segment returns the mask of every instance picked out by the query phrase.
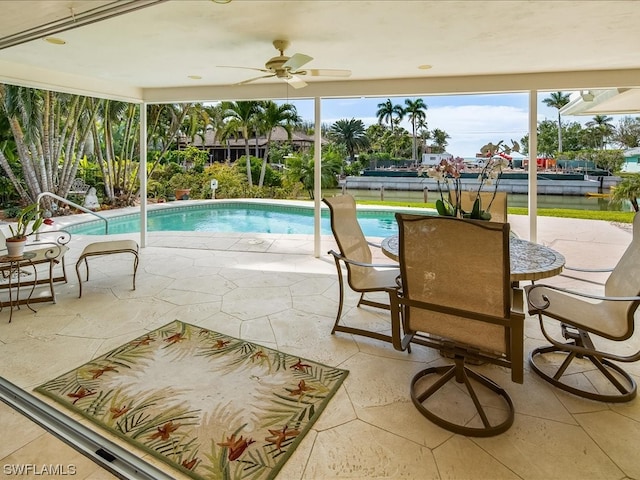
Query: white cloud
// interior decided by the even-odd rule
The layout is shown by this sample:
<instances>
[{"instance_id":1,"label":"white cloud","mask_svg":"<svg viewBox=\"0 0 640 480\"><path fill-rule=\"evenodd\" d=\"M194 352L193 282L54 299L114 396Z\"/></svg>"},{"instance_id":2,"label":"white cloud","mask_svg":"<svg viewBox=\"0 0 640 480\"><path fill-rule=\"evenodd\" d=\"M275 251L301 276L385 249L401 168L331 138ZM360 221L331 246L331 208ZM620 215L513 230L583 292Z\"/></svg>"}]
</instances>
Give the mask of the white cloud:
<instances>
[{"instance_id":1,"label":"white cloud","mask_svg":"<svg viewBox=\"0 0 640 480\"><path fill-rule=\"evenodd\" d=\"M479 105L462 105L459 106L435 107L427 111L427 123L430 130L437 128L445 131L450 137L447 150L454 155L465 157L472 157L479 152L481 147L490 142L496 143L502 140L510 146L512 140L519 142L527 132L528 118L528 112L509 106ZM411 129L407 122L406 128Z\"/></svg>"}]
</instances>

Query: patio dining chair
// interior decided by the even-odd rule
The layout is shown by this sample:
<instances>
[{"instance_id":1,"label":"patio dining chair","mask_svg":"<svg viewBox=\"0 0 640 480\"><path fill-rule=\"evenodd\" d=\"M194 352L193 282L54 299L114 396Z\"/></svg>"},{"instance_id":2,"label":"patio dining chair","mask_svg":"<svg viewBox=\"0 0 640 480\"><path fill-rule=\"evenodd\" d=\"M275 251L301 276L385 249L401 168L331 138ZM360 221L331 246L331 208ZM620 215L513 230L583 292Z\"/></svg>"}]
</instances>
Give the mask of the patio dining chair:
<instances>
[{"instance_id":1,"label":"patio dining chair","mask_svg":"<svg viewBox=\"0 0 640 480\"><path fill-rule=\"evenodd\" d=\"M331 334L337 331L369 337L384 341L391 342L391 336L375 331L348 326L340 323L344 303L345 289L342 271L342 265L346 266L348 286L354 291L361 294L357 306L365 305L388 310L390 305L365 298L365 294L373 292L385 292L389 288L396 286L396 280L400 273L397 264L373 264L371 246L379 246L366 240L357 219L355 199L350 195L341 195L322 199L329 208L331 228L340 252L333 250L327 252L333 256L337 270L339 285L339 302L337 315Z\"/></svg>"},{"instance_id":2,"label":"patio dining chair","mask_svg":"<svg viewBox=\"0 0 640 480\"><path fill-rule=\"evenodd\" d=\"M636 397L637 387L634 378L615 362L629 363L640 360L640 352L622 355L620 351L631 347L627 345L621 347L618 353L612 352L615 342L629 341L634 333L635 324L634 317L640 303L640 215L636 214L633 221L633 232L632 241L616 265L611 271L604 285L604 295L598 295L542 284L537 284L525 287L529 313L537 315L543 335L552 345L535 348L528 357L532 369L546 381L563 390L588 399L607 402L626 402ZM571 268L578 271L593 272L608 271L601 269L592 270ZM551 325L543 321L545 317L559 321ZM552 330L554 326L560 327L557 336ZM580 375L586 372L588 380ZM596 343L591 336L598 338Z\"/></svg>"},{"instance_id":3,"label":"patio dining chair","mask_svg":"<svg viewBox=\"0 0 640 480\"><path fill-rule=\"evenodd\" d=\"M413 343L439 350L442 356L453 359L453 364L429 367L416 373L410 384L411 399L421 414L441 427L458 434L480 437L496 435L508 430L514 419L514 406L509 394L492 380L470 367L470 363L497 365L510 369L512 382L523 383L523 330L522 291L512 287L510 280L509 239L509 224L435 216L420 216L396 213L399 226L399 251L401 286L390 291L393 345L397 350L405 350ZM462 388L450 388L456 384L463 384Z\"/></svg>"}]
</instances>

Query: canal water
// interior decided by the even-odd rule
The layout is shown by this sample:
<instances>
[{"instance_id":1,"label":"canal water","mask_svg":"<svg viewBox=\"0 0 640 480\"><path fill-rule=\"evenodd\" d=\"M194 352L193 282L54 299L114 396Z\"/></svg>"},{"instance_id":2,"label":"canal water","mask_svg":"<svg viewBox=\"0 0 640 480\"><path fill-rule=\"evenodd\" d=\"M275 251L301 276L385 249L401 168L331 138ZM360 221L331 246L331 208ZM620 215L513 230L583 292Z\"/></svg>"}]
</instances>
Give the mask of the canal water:
<instances>
[{"instance_id":1,"label":"canal water","mask_svg":"<svg viewBox=\"0 0 640 480\"><path fill-rule=\"evenodd\" d=\"M608 198L589 197L585 196L551 195L538 195L537 200L538 208L565 209L602 211L633 211L629 202L615 203L611 203ZM383 199L387 201L412 202L424 202L424 194L420 191L411 191L385 190ZM381 194L379 190L360 190L350 189L346 192L352 195L358 200L381 200ZM528 207L528 196L523 194L508 194L508 205L511 207ZM427 201L432 202L439 198L438 192L429 192ZM336 195L341 193L341 190L327 190L323 192L327 195Z\"/></svg>"}]
</instances>

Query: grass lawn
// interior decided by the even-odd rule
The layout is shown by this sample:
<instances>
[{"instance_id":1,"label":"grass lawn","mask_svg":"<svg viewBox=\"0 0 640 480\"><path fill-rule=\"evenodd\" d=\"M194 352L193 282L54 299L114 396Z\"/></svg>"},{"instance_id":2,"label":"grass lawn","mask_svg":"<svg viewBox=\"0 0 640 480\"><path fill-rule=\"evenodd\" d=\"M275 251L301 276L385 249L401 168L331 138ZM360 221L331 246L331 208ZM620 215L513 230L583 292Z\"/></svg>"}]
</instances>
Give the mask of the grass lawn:
<instances>
[{"instance_id":1,"label":"grass lawn","mask_svg":"<svg viewBox=\"0 0 640 480\"><path fill-rule=\"evenodd\" d=\"M537 209L538 216L600 220L624 223L631 223L636 212L598 211L562 209ZM427 208L431 208L435 209L435 203L409 202L401 202L366 200L368 201L358 201L357 203L365 205L380 205L400 207ZM508 213L515 215L528 215L528 209L523 207L508 207Z\"/></svg>"}]
</instances>

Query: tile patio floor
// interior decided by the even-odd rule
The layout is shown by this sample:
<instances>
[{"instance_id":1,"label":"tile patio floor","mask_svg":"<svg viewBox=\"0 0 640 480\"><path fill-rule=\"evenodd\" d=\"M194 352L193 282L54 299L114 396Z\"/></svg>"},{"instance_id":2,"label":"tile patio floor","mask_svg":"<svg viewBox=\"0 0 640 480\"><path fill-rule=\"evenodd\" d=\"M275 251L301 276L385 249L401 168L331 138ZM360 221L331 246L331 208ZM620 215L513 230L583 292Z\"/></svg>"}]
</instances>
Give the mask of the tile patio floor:
<instances>
[{"instance_id":1,"label":"tile patio floor","mask_svg":"<svg viewBox=\"0 0 640 480\"><path fill-rule=\"evenodd\" d=\"M581 399L552 388L527 369L523 386L510 382L509 372L493 366L479 367L504 387L513 398L516 410L515 423L508 432L493 438L475 439L454 435L434 425L419 414L409 399L408 387L411 377L429 362L444 362L436 353L415 345L412 354L394 351L390 345L345 334L329 335L336 311L338 290L334 263L325 253L332 245L332 238L323 238L322 258L312 257L312 239L304 236L194 233L178 237L187 243L176 249L177 236L166 234L150 234L147 248L142 249L136 291L131 291L131 258L127 255L91 259L91 279L84 287L80 300L73 266L84 245L97 237L75 236L66 258L70 283L57 286L57 304L38 303L36 315L25 308L14 312L12 324L7 324L8 314L0 311L0 375L30 392L35 386L176 318L191 323L351 371L348 377L328 407L279 474L278 479L402 479L640 479L640 401L620 405L606 404ZM569 265L610 266L619 258L631 237L629 230L606 222L540 218L537 239L565 254ZM0 464L33 463L70 463L77 466L77 479L109 479L113 477L0 403ZM376 325L381 331L387 328L387 313L355 307L358 296L349 294L345 314L347 323ZM530 350L543 341L535 319L527 319L525 351ZM526 217L509 217L515 231L527 239ZM557 277L548 282L568 286L576 284L571 278ZM640 364L627 367L635 377L640 377ZM181 479L180 474L163 465L165 471ZM632 351L626 344L617 350ZM0 471L0 478L12 478ZM145 457L156 465L164 464ZM588 284L596 292L599 286Z\"/></svg>"}]
</instances>

